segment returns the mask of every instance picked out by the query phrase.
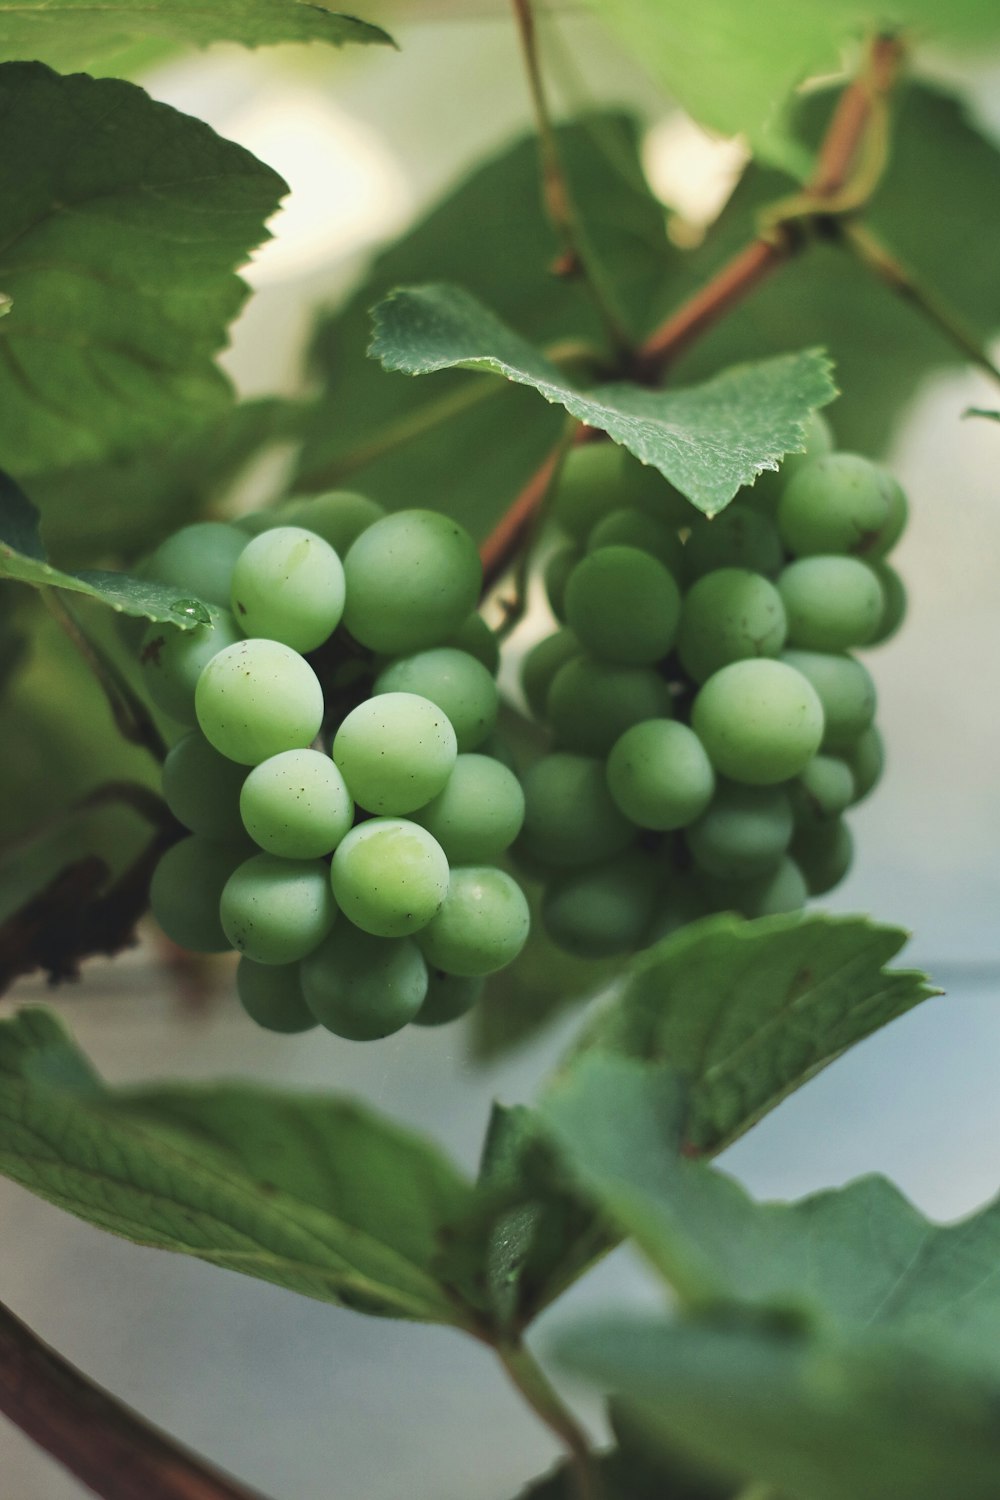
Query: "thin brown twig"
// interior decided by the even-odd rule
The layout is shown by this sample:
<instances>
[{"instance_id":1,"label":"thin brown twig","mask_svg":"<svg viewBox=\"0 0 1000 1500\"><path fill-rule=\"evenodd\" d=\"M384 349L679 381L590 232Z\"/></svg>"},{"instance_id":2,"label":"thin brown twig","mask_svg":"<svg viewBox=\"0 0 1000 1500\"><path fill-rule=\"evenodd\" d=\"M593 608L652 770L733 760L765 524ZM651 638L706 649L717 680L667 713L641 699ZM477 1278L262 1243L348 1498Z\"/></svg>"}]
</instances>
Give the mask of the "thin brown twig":
<instances>
[{"instance_id":1,"label":"thin brown twig","mask_svg":"<svg viewBox=\"0 0 1000 1500\"><path fill-rule=\"evenodd\" d=\"M265 1500L262 1496L211 1467L84 1376L49 1347L7 1309L0 1304L0 1410L32 1440L103 1500Z\"/></svg>"}]
</instances>

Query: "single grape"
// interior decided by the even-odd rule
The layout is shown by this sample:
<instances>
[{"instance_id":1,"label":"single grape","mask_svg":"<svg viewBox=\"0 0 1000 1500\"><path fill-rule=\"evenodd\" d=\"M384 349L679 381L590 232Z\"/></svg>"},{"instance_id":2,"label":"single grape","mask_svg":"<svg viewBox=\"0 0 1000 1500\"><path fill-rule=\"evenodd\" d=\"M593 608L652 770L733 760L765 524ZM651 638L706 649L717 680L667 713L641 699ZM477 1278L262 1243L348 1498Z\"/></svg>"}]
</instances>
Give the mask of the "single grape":
<instances>
[{"instance_id":1,"label":"single grape","mask_svg":"<svg viewBox=\"0 0 1000 1500\"><path fill-rule=\"evenodd\" d=\"M333 741L333 758L356 802L370 813L403 815L422 807L442 790L457 760L457 742L454 729L443 710L425 698L410 692L385 692L362 703L344 719Z\"/></svg>"},{"instance_id":2,"label":"single grape","mask_svg":"<svg viewBox=\"0 0 1000 1500\"><path fill-rule=\"evenodd\" d=\"M326 864L319 860L289 860L261 852L244 861L231 875L222 892L219 910L222 927L231 946L255 962L267 965L287 965L305 956L319 944L333 925L336 913Z\"/></svg>"},{"instance_id":3,"label":"single grape","mask_svg":"<svg viewBox=\"0 0 1000 1500\"><path fill-rule=\"evenodd\" d=\"M474 542L462 526L436 511L407 509L386 516L364 530L350 548L344 562L347 590L344 624L361 644L383 654L405 654L443 643L458 630L477 603L483 574Z\"/></svg>"},{"instance_id":4,"label":"single grape","mask_svg":"<svg viewBox=\"0 0 1000 1500\"><path fill-rule=\"evenodd\" d=\"M853 803L856 793L854 777L850 768L843 759L821 753L813 758L804 769L792 791L795 805L805 803L815 818L828 818L840 815Z\"/></svg>"},{"instance_id":5,"label":"single grape","mask_svg":"<svg viewBox=\"0 0 1000 1500\"><path fill-rule=\"evenodd\" d=\"M294 749L277 754L254 767L244 779L239 805L243 825L253 841L268 853L294 860L313 860L331 852L352 827L355 806L343 777L328 755L312 749Z\"/></svg>"},{"instance_id":6,"label":"single grape","mask_svg":"<svg viewBox=\"0 0 1000 1500\"><path fill-rule=\"evenodd\" d=\"M783 652L782 660L809 680L817 694L823 707L824 720L823 751L843 752L872 724L876 709L876 689L870 674L860 662L843 653L808 652L795 650Z\"/></svg>"},{"instance_id":7,"label":"single grape","mask_svg":"<svg viewBox=\"0 0 1000 1500\"><path fill-rule=\"evenodd\" d=\"M820 747L824 729L823 705L811 683L788 663L762 658L733 663L718 670L701 688L692 707L691 723L716 770L730 779L753 785L768 785L786 780L799 773Z\"/></svg>"},{"instance_id":8,"label":"single grape","mask_svg":"<svg viewBox=\"0 0 1000 1500\"><path fill-rule=\"evenodd\" d=\"M494 730L499 707L499 695L494 679L486 667L472 655L452 647L439 647L394 660L377 675L372 689L373 695L392 694L416 695L431 702L444 712L453 727L459 752L474 750Z\"/></svg>"},{"instance_id":9,"label":"single grape","mask_svg":"<svg viewBox=\"0 0 1000 1500\"><path fill-rule=\"evenodd\" d=\"M701 877L703 895L714 911L733 910L751 919L799 911L806 905L809 893L803 874L794 860L785 855L771 872L748 880L718 880L708 876Z\"/></svg>"},{"instance_id":10,"label":"single grape","mask_svg":"<svg viewBox=\"0 0 1000 1500\"><path fill-rule=\"evenodd\" d=\"M571 447L562 465L552 505L552 517L558 527L582 545L595 524L606 514L617 507L628 503L628 485L623 464L623 449L610 441L591 441Z\"/></svg>"},{"instance_id":11,"label":"single grape","mask_svg":"<svg viewBox=\"0 0 1000 1500\"><path fill-rule=\"evenodd\" d=\"M143 576L177 586L183 593L228 609L232 575L237 559L246 543L246 535L237 527L226 523L204 522L184 527L162 542L146 560L142 569Z\"/></svg>"},{"instance_id":12,"label":"single grape","mask_svg":"<svg viewBox=\"0 0 1000 1500\"><path fill-rule=\"evenodd\" d=\"M562 665L580 653L580 642L572 632L566 629L562 629L540 639L525 655L521 664L520 678L522 690L529 707L534 716L540 719L545 717L548 691L555 674Z\"/></svg>"},{"instance_id":13,"label":"single grape","mask_svg":"<svg viewBox=\"0 0 1000 1500\"><path fill-rule=\"evenodd\" d=\"M419 946L430 964L460 977L480 977L496 972L516 958L526 942L530 925L528 906L520 886L505 872L490 866L465 866L452 869L446 897L439 911L417 936Z\"/></svg>"},{"instance_id":14,"label":"single grape","mask_svg":"<svg viewBox=\"0 0 1000 1500\"><path fill-rule=\"evenodd\" d=\"M720 782L713 800L701 818L686 830L686 842L696 864L710 875L723 880L744 879L770 872L786 852L793 834L793 815L788 795L782 788L774 786L744 786L728 782Z\"/></svg>"},{"instance_id":15,"label":"single grape","mask_svg":"<svg viewBox=\"0 0 1000 1500\"><path fill-rule=\"evenodd\" d=\"M150 885L150 906L153 916L169 939L192 952L223 952L229 947L219 916L219 904L223 889L234 870L247 856L247 842L221 843L194 834L171 846L161 857L155 868Z\"/></svg>"},{"instance_id":16,"label":"single grape","mask_svg":"<svg viewBox=\"0 0 1000 1500\"><path fill-rule=\"evenodd\" d=\"M451 975L439 970L431 970L428 974L427 995L420 1010L413 1019L416 1026L435 1027L453 1022L469 1012L483 993L484 983L482 978Z\"/></svg>"},{"instance_id":17,"label":"single grape","mask_svg":"<svg viewBox=\"0 0 1000 1500\"><path fill-rule=\"evenodd\" d=\"M428 991L427 967L419 948L409 939L393 941L373 937L343 922L300 965L301 986L308 1008L323 1027L346 1040L363 1041L379 1039L399 1031L418 1016Z\"/></svg>"},{"instance_id":18,"label":"single grape","mask_svg":"<svg viewBox=\"0 0 1000 1500\"><path fill-rule=\"evenodd\" d=\"M797 829L791 848L791 854L801 870L810 894L815 896L824 894L840 883L850 868L853 857L853 840L847 824L841 819L833 819L824 824L818 824L806 829Z\"/></svg>"},{"instance_id":19,"label":"single grape","mask_svg":"<svg viewBox=\"0 0 1000 1500\"><path fill-rule=\"evenodd\" d=\"M497 860L518 835L524 819L525 801L519 780L510 769L485 754L459 754L444 789L425 806L413 814L413 820L429 831L442 847L450 864L483 864Z\"/></svg>"},{"instance_id":20,"label":"single grape","mask_svg":"<svg viewBox=\"0 0 1000 1500\"><path fill-rule=\"evenodd\" d=\"M857 737L853 745L840 752L854 776L855 792L852 806L856 805L868 796L880 779L884 769L885 755L881 737L876 727L872 726Z\"/></svg>"},{"instance_id":21,"label":"single grape","mask_svg":"<svg viewBox=\"0 0 1000 1500\"><path fill-rule=\"evenodd\" d=\"M647 719L668 717L671 712L671 698L668 686L656 671L648 667L633 667L602 662L585 656L578 656L561 666L552 679L547 698L546 713L560 748L596 756L606 755L619 737L632 725Z\"/></svg>"},{"instance_id":22,"label":"single grape","mask_svg":"<svg viewBox=\"0 0 1000 1500\"><path fill-rule=\"evenodd\" d=\"M834 437L828 421L821 412L815 411L805 422L805 447L803 451L785 453L778 470L766 470L759 475L752 486L739 491L739 501L773 518L776 514L783 491L792 478L805 464L832 451L834 446Z\"/></svg>"},{"instance_id":23,"label":"single grape","mask_svg":"<svg viewBox=\"0 0 1000 1500\"><path fill-rule=\"evenodd\" d=\"M877 555L889 522L895 482L883 468L854 453L840 452L824 455L801 467L786 486L776 515L779 533L788 551L799 557L821 554L849 554L861 557Z\"/></svg>"},{"instance_id":24,"label":"single grape","mask_svg":"<svg viewBox=\"0 0 1000 1500\"><path fill-rule=\"evenodd\" d=\"M561 622L565 620L565 590L570 575L583 555L580 549L570 544L556 549L550 553L545 563L543 574L544 587L551 611L555 618Z\"/></svg>"},{"instance_id":25,"label":"single grape","mask_svg":"<svg viewBox=\"0 0 1000 1500\"><path fill-rule=\"evenodd\" d=\"M243 1008L251 1019L264 1029L281 1034L296 1034L315 1028L317 1020L307 1006L301 990L299 964L277 965L263 965L243 956L237 965L236 980L237 992Z\"/></svg>"},{"instance_id":26,"label":"single grape","mask_svg":"<svg viewBox=\"0 0 1000 1500\"><path fill-rule=\"evenodd\" d=\"M889 517L876 546L871 549L867 555L869 561L875 562L885 558L899 540L906 526L908 518L908 501L905 493L894 477L888 476L890 489L889 500Z\"/></svg>"},{"instance_id":27,"label":"single grape","mask_svg":"<svg viewBox=\"0 0 1000 1500\"><path fill-rule=\"evenodd\" d=\"M604 958L633 951L642 946L655 914L659 895L657 862L641 851L632 851L599 865L561 874L548 885L542 901L542 921L551 940L563 950L584 958Z\"/></svg>"},{"instance_id":28,"label":"single grape","mask_svg":"<svg viewBox=\"0 0 1000 1500\"><path fill-rule=\"evenodd\" d=\"M614 802L630 821L643 828L665 831L684 827L698 818L709 804L715 787L715 777L711 762L695 732L686 725L663 719L650 719L630 727L614 744L607 762L607 783Z\"/></svg>"},{"instance_id":29,"label":"single grape","mask_svg":"<svg viewBox=\"0 0 1000 1500\"><path fill-rule=\"evenodd\" d=\"M634 547L612 545L588 554L573 571L566 588L567 623L587 650L600 659L632 665L648 665L662 659L674 644L682 600L672 574L658 560Z\"/></svg>"},{"instance_id":30,"label":"single grape","mask_svg":"<svg viewBox=\"0 0 1000 1500\"><path fill-rule=\"evenodd\" d=\"M317 534L292 525L270 529L248 542L237 560L232 579L232 610L246 636L276 640L302 653L314 650L328 639L340 620L344 608L345 592L344 571L338 554Z\"/></svg>"},{"instance_id":31,"label":"single grape","mask_svg":"<svg viewBox=\"0 0 1000 1500\"><path fill-rule=\"evenodd\" d=\"M196 729L176 741L166 756L162 772L162 792L168 807L174 816L194 833L218 840L239 839L244 834L240 811L240 795L246 770L219 754Z\"/></svg>"},{"instance_id":32,"label":"single grape","mask_svg":"<svg viewBox=\"0 0 1000 1500\"><path fill-rule=\"evenodd\" d=\"M205 737L223 755L242 764L255 765L283 751L308 747L319 731L324 709L322 688L311 666L292 648L270 639L241 640L212 657L198 679L195 700L198 722Z\"/></svg>"},{"instance_id":33,"label":"single grape","mask_svg":"<svg viewBox=\"0 0 1000 1500\"><path fill-rule=\"evenodd\" d=\"M500 649L497 635L477 611L473 611L446 643L473 656L485 666L492 676L496 677L500 663Z\"/></svg>"},{"instance_id":34,"label":"single grape","mask_svg":"<svg viewBox=\"0 0 1000 1500\"><path fill-rule=\"evenodd\" d=\"M776 657L784 644L787 630L784 607L776 588L763 575L736 568L721 568L705 574L693 584L684 598L677 640L678 654L686 672L700 684L721 667L738 660L761 656Z\"/></svg>"},{"instance_id":35,"label":"single grape","mask_svg":"<svg viewBox=\"0 0 1000 1500\"><path fill-rule=\"evenodd\" d=\"M276 524L304 528L316 534L329 544L341 559L345 557L349 548L361 533L385 515L387 511L377 502L356 492L336 490L311 496L291 498L278 508Z\"/></svg>"},{"instance_id":36,"label":"single grape","mask_svg":"<svg viewBox=\"0 0 1000 1500\"><path fill-rule=\"evenodd\" d=\"M624 851L635 838L635 828L618 808L608 789L602 760L558 751L540 758L527 770L522 779L525 801L525 823L519 844L529 856L552 866L571 866L598 861Z\"/></svg>"},{"instance_id":37,"label":"single grape","mask_svg":"<svg viewBox=\"0 0 1000 1500\"><path fill-rule=\"evenodd\" d=\"M907 595L903 580L893 567L881 561L872 564L873 570L883 590L884 602L883 612L875 633L867 643L869 647L882 645L896 634L904 620L907 606Z\"/></svg>"},{"instance_id":38,"label":"single grape","mask_svg":"<svg viewBox=\"0 0 1000 1500\"><path fill-rule=\"evenodd\" d=\"M856 558L830 555L816 555L798 559L783 570L776 584L787 615L789 645L819 651L843 651L869 642L876 633L885 609L885 601L881 584L871 567Z\"/></svg>"},{"instance_id":39,"label":"single grape","mask_svg":"<svg viewBox=\"0 0 1000 1500\"><path fill-rule=\"evenodd\" d=\"M592 552L606 546L621 545L636 547L651 554L664 564L676 578L680 576L682 560L682 545L676 527L634 506L616 510L608 514L592 529L587 540L587 551Z\"/></svg>"},{"instance_id":40,"label":"single grape","mask_svg":"<svg viewBox=\"0 0 1000 1500\"><path fill-rule=\"evenodd\" d=\"M406 937L424 927L441 907L448 889L449 867L445 853L434 837L422 827L404 819L374 818L355 826L334 851L330 874L334 895L345 916L361 930L378 937Z\"/></svg>"},{"instance_id":41,"label":"single grape","mask_svg":"<svg viewBox=\"0 0 1000 1500\"><path fill-rule=\"evenodd\" d=\"M782 547L775 525L770 519L743 503L735 502L713 518L699 516L690 523L691 531L683 550L684 578L689 585L705 574L720 568L739 568L772 577L780 571L783 561Z\"/></svg>"},{"instance_id":42,"label":"single grape","mask_svg":"<svg viewBox=\"0 0 1000 1500\"><path fill-rule=\"evenodd\" d=\"M195 694L198 681L205 666L224 649L241 640L238 626L228 611L213 612L211 624L184 629L167 624L151 624L144 635L139 658L144 685L154 704L181 724L192 725L196 722Z\"/></svg>"}]
</instances>

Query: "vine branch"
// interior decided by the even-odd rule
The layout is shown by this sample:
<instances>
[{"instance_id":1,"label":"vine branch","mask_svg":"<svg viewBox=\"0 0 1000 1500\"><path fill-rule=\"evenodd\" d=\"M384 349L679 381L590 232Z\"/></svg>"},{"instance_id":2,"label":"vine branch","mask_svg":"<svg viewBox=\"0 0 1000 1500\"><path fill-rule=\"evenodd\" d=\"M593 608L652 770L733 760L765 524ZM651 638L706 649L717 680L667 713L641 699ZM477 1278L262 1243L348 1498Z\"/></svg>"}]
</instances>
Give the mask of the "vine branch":
<instances>
[{"instance_id":1,"label":"vine branch","mask_svg":"<svg viewBox=\"0 0 1000 1500\"><path fill-rule=\"evenodd\" d=\"M510 1379L528 1404L567 1450L578 1500L601 1500L601 1487L589 1438L525 1345L521 1341L496 1345L496 1351Z\"/></svg>"},{"instance_id":2,"label":"vine branch","mask_svg":"<svg viewBox=\"0 0 1000 1500\"><path fill-rule=\"evenodd\" d=\"M5 1307L0 1304L0 1410L34 1442L103 1500L265 1500L262 1496L211 1467L91 1381L50 1348Z\"/></svg>"}]
</instances>

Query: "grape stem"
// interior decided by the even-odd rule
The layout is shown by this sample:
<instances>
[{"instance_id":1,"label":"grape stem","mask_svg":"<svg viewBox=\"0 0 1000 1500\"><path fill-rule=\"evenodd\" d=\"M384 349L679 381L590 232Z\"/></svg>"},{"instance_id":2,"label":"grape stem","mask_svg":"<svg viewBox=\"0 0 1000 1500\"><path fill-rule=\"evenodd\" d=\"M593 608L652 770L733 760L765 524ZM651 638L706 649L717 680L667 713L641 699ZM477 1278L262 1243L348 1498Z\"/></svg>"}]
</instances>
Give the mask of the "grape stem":
<instances>
[{"instance_id":1,"label":"grape stem","mask_svg":"<svg viewBox=\"0 0 1000 1500\"><path fill-rule=\"evenodd\" d=\"M6 1308L0 1305L0 1410L32 1440L103 1500L264 1500L261 1496L207 1465L90 1380L51 1349Z\"/></svg>"},{"instance_id":2,"label":"grape stem","mask_svg":"<svg viewBox=\"0 0 1000 1500\"><path fill-rule=\"evenodd\" d=\"M543 1423L551 1430L567 1450L577 1500L600 1500L601 1488L595 1462L595 1455L586 1432L565 1404L534 1357L522 1341L497 1343L496 1352L512 1382Z\"/></svg>"}]
</instances>

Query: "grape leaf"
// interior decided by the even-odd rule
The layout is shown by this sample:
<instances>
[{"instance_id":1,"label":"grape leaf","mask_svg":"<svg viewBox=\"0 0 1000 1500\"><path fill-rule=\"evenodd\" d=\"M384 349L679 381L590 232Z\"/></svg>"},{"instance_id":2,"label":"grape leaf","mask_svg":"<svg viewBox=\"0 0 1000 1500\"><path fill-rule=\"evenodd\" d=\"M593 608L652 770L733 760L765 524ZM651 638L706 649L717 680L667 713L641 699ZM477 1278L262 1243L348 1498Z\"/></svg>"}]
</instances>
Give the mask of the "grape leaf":
<instances>
[{"instance_id":1,"label":"grape leaf","mask_svg":"<svg viewBox=\"0 0 1000 1500\"><path fill-rule=\"evenodd\" d=\"M774 469L785 452L805 447L804 424L810 414L835 396L827 360L815 350L727 370L699 387L656 391L622 382L581 391L573 388L548 360L461 287L437 285L395 291L375 308L371 353L388 369L416 375L457 367L485 370L535 388L547 401L561 406L575 418L605 432L647 465L653 466L700 509L712 516L765 469Z\"/></svg>"},{"instance_id":2,"label":"grape leaf","mask_svg":"<svg viewBox=\"0 0 1000 1500\"><path fill-rule=\"evenodd\" d=\"M471 1202L471 1188L432 1147L350 1101L286 1094L241 1084L108 1090L95 1076L56 1019L46 1011L27 1010L0 1026L0 1170L12 1180L89 1222L139 1243L188 1254L304 1294L369 1313L463 1326L470 1317L434 1269L450 1224Z\"/></svg>"},{"instance_id":3,"label":"grape leaf","mask_svg":"<svg viewBox=\"0 0 1000 1500\"><path fill-rule=\"evenodd\" d=\"M36 62L0 64L0 120L6 145L0 165L0 290L13 300L0 324L0 442L6 467L17 476L100 459L174 436L184 427L202 424L231 401L229 384L212 360L247 292L233 270L265 236L263 224L287 189L278 175L201 123L151 99L139 87L118 80L58 75Z\"/></svg>"},{"instance_id":4,"label":"grape leaf","mask_svg":"<svg viewBox=\"0 0 1000 1500\"><path fill-rule=\"evenodd\" d=\"M728 912L690 925L633 958L624 987L585 1029L578 1046L667 1061L688 1083L692 1093L687 1145L700 1153L722 1149L847 1048L936 993L919 972L884 968L907 940L903 930L876 925L866 918L793 914L748 922Z\"/></svg>"},{"instance_id":5,"label":"grape leaf","mask_svg":"<svg viewBox=\"0 0 1000 1500\"><path fill-rule=\"evenodd\" d=\"M180 45L207 46L215 42L235 42L252 48L276 43L320 41L339 46L346 43L391 44L391 39L380 27L335 11L324 4L293 0L156 0L118 0L114 6L98 5L92 0L7 0L0 4L0 59L32 58L64 70L88 69L141 39L156 38Z\"/></svg>"}]
</instances>

